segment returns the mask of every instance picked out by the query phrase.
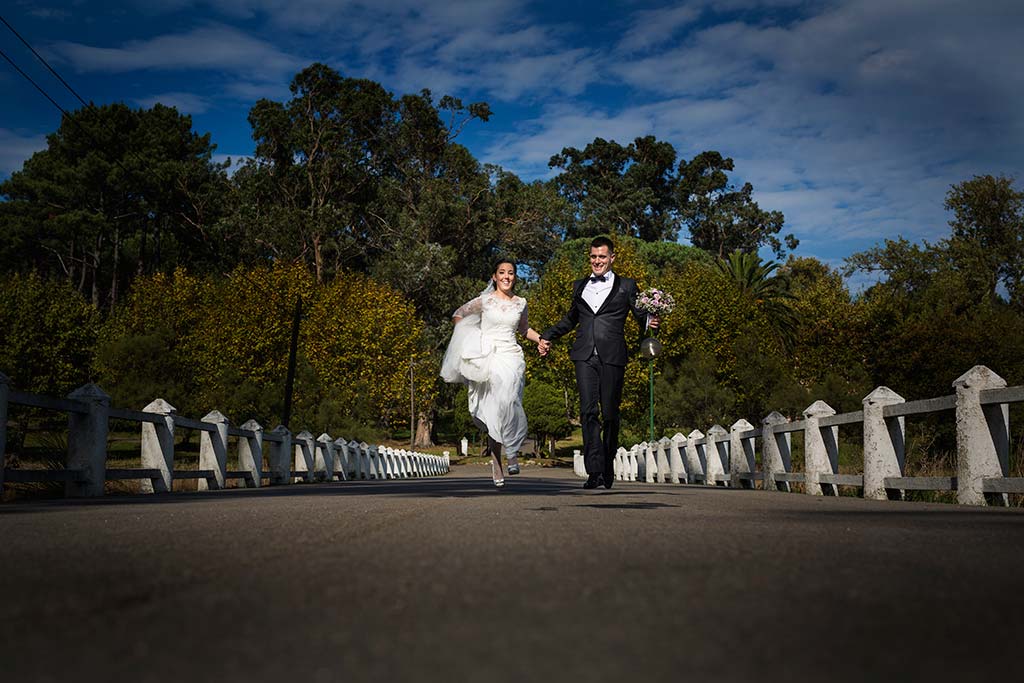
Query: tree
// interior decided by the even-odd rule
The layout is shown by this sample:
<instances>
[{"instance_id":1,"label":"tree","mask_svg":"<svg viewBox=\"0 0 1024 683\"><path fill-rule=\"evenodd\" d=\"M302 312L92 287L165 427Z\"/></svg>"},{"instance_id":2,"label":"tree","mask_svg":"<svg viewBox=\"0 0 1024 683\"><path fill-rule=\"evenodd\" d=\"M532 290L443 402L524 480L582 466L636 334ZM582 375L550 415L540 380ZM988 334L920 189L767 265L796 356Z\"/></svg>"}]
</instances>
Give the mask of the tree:
<instances>
[{"instance_id":1,"label":"tree","mask_svg":"<svg viewBox=\"0 0 1024 683\"><path fill-rule=\"evenodd\" d=\"M551 456L555 455L557 439L571 434L573 427L565 408L563 393L556 387L544 382L535 380L526 384L523 397L523 407L526 414L528 423L533 432L538 443L548 445Z\"/></svg>"},{"instance_id":2,"label":"tree","mask_svg":"<svg viewBox=\"0 0 1024 683\"><path fill-rule=\"evenodd\" d=\"M953 185L946 195L945 208L955 215L949 222L952 229L950 248L958 252L958 260L970 264L971 269L981 281L981 285L990 297L996 297L1000 285L1004 286L1010 299L1020 310L1024 311L1024 199L1024 193L1013 189L1013 178L984 175Z\"/></svg>"},{"instance_id":3,"label":"tree","mask_svg":"<svg viewBox=\"0 0 1024 683\"><path fill-rule=\"evenodd\" d=\"M7 375L16 389L44 394L62 396L90 380L93 349L97 336L99 322L97 312L67 281L44 278L34 272L26 275L15 274L0 276L0 329L4 338L0 348L0 371Z\"/></svg>"},{"instance_id":4,"label":"tree","mask_svg":"<svg viewBox=\"0 0 1024 683\"><path fill-rule=\"evenodd\" d=\"M784 224L784 216L780 211L763 211L752 198L753 186L747 182L739 189L731 186L726 172L734 170L734 161L714 151L704 151L689 162L680 161L676 189L676 198L682 222L689 228L692 244L723 258L728 253L737 250L752 253L767 244L779 259L784 255L783 242L790 251L796 248L798 241L792 234L786 235L781 242L777 236Z\"/></svg>"},{"instance_id":5,"label":"tree","mask_svg":"<svg viewBox=\"0 0 1024 683\"><path fill-rule=\"evenodd\" d=\"M719 271L724 275L765 314L770 326L778 336L786 348L792 348L796 329L799 323L791 303L797 298L790 292L789 282L785 274L777 272L780 265L774 261L762 262L757 253L745 253L738 250L730 253L726 259L717 260L715 264Z\"/></svg>"},{"instance_id":6,"label":"tree","mask_svg":"<svg viewBox=\"0 0 1024 683\"><path fill-rule=\"evenodd\" d=\"M128 281L137 274L172 269L177 265L189 265L202 269L219 266L219 256L228 251L217 228L222 195L227 183L223 166L210 161L214 149L209 136L193 133L191 118L159 104L148 110L133 110L122 104L84 107L64 118L59 129L48 137L47 148L33 155L19 172L0 185L0 192L9 200L0 204L0 219L5 227L5 239L0 242L0 262L7 270L32 270L65 278L97 306L119 302Z\"/></svg>"},{"instance_id":7,"label":"tree","mask_svg":"<svg viewBox=\"0 0 1024 683\"><path fill-rule=\"evenodd\" d=\"M248 117L256 144L255 157L239 174L236 223L247 228L270 256L299 260L310 265L319 283L324 281L331 259L336 260L331 271L359 257L368 234L364 208L375 194L377 181L387 172L386 146L396 124L397 108L389 92L373 80L345 78L328 66L316 62L297 74L289 85L293 98L285 104L261 98L252 108Z\"/></svg>"},{"instance_id":8,"label":"tree","mask_svg":"<svg viewBox=\"0 0 1024 683\"><path fill-rule=\"evenodd\" d=\"M567 239L613 233L635 237L647 241L674 240L678 232L673 199L675 151L670 143L657 141L652 135L638 138L625 147L613 141L596 138L583 149L565 148L549 160L549 167L563 169L551 182L568 202L574 215L565 228Z\"/></svg>"},{"instance_id":9,"label":"tree","mask_svg":"<svg viewBox=\"0 0 1024 683\"><path fill-rule=\"evenodd\" d=\"M96 368L112 395L134 407L162 396L184 414L199 415L216 408L236 421L255 418L268 427L281 420L294 305L301 296L305 314L300 329L293 412L295 423L318 429L361 422L389 429L406 423L409 417L409 362L414 362L418 406L427 412L432 408L434 382L437 372L423 338L423 326L410 302L390 287L363 274L349 273L321 286L303 264L277 264L272 267L238 268L226 278L188 276L185 272L140 278L127 301L106 325Z\"/></svg>"}]
</instances>

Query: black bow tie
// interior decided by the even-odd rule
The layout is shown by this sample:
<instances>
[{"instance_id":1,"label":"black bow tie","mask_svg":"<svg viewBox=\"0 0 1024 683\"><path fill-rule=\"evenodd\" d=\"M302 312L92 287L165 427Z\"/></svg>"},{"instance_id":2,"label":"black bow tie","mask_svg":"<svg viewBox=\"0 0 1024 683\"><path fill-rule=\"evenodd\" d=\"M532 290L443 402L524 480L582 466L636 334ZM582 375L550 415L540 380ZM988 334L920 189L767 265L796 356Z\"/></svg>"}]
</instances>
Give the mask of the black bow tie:
<instances>
[{"instance_id":1,"label":"black bow tie","mask_svg":"<svg viewBox=\"0 0 1024 683\"><path fill-rule=\"evenodd\" d=\"M603 275L598 276L594 275L589 278L591 283L603 282L607 281L607 276Z\"/></svg>"}]
</instances>

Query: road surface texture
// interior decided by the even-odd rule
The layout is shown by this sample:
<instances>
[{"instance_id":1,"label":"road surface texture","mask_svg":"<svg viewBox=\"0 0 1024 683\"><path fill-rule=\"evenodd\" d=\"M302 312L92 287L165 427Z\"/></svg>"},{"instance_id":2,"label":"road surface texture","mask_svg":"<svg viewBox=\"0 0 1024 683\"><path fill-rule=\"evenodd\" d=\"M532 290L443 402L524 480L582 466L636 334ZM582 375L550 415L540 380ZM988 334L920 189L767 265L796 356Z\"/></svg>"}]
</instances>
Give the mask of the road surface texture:
<instances>
[{"instance_id":1,"label":"road surface texture","mask_svg":"<svg viewBox=\"0 0 1024 683\"><path fill-rule=\"evenodd\" d=\"M1024 512L699 487L618 483L612 490L585 491L569 471L530 468L496 492L482 467L456 467L448 476L424 480L355 482L78 501L21 502L0 506L0 666L3 681L445 681L869 681L1012 680L1020 676L1024 626Z\"/></svg>"}]
</instances>

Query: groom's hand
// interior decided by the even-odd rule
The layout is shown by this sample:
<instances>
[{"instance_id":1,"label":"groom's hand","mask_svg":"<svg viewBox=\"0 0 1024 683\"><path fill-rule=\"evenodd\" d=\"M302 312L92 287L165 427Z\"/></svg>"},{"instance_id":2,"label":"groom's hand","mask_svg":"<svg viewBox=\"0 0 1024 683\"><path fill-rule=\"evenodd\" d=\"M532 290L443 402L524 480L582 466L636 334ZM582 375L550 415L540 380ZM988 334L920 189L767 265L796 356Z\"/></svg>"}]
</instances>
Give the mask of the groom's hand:
<instances>
[{"instance_id":1,"label":"groom's hand","mask_svg":"<svg viewBox=\"0 0 1024 683\"><path fill-rule=\"evenodd\" d=\"M657 329L660 324L660 318L655 315L651 315L648 320L648 326L653 329Z\"/></svg>"}]
</instances>

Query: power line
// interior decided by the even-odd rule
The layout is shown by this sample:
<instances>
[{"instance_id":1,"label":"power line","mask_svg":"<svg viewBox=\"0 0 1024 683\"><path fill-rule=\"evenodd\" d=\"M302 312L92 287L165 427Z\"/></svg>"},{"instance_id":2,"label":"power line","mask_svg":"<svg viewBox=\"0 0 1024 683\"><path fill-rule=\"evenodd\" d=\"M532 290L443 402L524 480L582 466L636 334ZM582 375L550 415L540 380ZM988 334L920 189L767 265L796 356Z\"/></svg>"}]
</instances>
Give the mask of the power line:
<instances>
[{"instance_id":1,"label":"power line","mask_svg":"<svg viewBox=\"0 0 1024 683\"><path fill-rule=\"evenodd\" d=\"M24 71L0 48L0 54L21 76L27 80L52 104L66 117L70 118L69 113L58 103L37 83Z\"/></svg>"},{"instance_id":2,"label":"power line","mask_svg":"<svg viewBox=\"0 0 1024 683\"><path fill-rule=\"evenodd\" d=\"M0 20L35 56L79 101L84 106L89 106L86 102L65 80L28 42L1 14Z\"/></svg>"}]
</instances>

